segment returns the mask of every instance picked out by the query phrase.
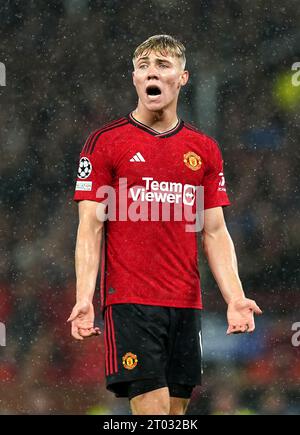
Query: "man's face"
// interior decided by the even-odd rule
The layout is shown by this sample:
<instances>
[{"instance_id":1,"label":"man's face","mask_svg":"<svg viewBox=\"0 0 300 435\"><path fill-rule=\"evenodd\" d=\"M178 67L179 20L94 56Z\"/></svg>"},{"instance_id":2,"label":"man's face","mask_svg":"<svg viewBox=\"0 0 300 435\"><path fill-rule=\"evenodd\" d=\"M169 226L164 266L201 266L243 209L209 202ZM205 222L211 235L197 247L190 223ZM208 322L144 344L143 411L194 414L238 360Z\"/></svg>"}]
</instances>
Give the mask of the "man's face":
<instances>
[{"instance_id":1,"label":"man's face","mask_svg":"<svg viewBox=\"0 0 300 435\"><path fill-rule=\"evenodd\" d=\"M168 55L163 55L159 52L151 52L146 54L144 53L135 60L135 68L133 74L133 82L140 100L143 105L150 111L157 111L169 106L172 102L177 101L181 86L184 86L188 80L188 72L183 70L183 66L179 58Z\"/></svg>"}]
</instances>

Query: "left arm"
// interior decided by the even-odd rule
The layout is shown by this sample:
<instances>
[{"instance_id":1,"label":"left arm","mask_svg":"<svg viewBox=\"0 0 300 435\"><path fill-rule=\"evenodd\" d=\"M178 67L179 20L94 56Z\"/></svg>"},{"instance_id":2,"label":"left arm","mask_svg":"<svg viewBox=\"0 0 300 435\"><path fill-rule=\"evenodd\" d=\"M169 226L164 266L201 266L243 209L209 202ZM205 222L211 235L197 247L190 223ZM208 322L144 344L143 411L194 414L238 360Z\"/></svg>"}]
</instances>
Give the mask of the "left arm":
<instances>
[{"instance_id":1,"label":"left arm","mask_svg":"<svg viewBox=\"0 0 300 435\"><path fill-rule=\"evenodd\" d=\"M238 272L237 260L233 243L225 223L222 206L205 210L204 221L204 227L202 235L204 252L208 260L210 268L212 272L224 299L228 305L228 310L227 314L228 320L228 334L235 333L253 332L255 328L254 318L254 314L262 314L262 312L255 302L246 298L241 283Z\"/></svg>"}]
</instances>

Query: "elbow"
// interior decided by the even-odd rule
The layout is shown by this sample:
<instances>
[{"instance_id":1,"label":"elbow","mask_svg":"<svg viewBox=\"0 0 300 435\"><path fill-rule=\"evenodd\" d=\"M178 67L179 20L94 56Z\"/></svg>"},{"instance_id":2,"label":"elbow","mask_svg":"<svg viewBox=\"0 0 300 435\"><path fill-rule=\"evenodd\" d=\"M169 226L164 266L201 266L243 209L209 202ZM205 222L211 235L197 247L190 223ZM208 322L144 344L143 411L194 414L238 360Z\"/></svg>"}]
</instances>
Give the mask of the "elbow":
<instances>
[{"instance_id":1,"label":"elbow","mask_svg":"<svg viewBox=\"0 0 300 435\"><path fill-rule=\"evenodd\" d=\"M104 225L102 222L102 224L96 227L94 231L95 231L96 238L97 236L98 238L101 237L101 236L103 232Z\"/></svg>"},{"instance_id":2,"label":"elbow","mask_svg":"<svg viewBox=\"0 0 300 435\"><path fill-rule=\"evenodd\" d=\"M213 231L209 231L209 232L204 230L202 236L202 246L204 254L205 254L207 258L210 251L214 250L219 250L221 246L222 247L226 246L228 244L232 243L230 236L226 227L222 227L217 229Z\"/></svg>"},{"instance_id":3,"label":"elbow","mask_svg":"<svg viewBox=\"0 0 300 435\"><path fill-rule=\"evenodd\" d=\"M95 237L99 238L101 235L103 231L104 223L102 222L98 222L97 224L93 225L91 229Z\"/></svg>"},{"instance_id":4,"label":"elbow","mask_svg":"<svg viewBox=\"0 0 300 435\"><path fill-rule=\"evenodd\" d=\"M104 225L104 222L94 219L93 220L89 219L84 219L84 218L80 220L78 228L78 232L82 234L87 236L89 234L94 236L95 237L99 237L102 233Z\"/></svg>"}]
</instances>

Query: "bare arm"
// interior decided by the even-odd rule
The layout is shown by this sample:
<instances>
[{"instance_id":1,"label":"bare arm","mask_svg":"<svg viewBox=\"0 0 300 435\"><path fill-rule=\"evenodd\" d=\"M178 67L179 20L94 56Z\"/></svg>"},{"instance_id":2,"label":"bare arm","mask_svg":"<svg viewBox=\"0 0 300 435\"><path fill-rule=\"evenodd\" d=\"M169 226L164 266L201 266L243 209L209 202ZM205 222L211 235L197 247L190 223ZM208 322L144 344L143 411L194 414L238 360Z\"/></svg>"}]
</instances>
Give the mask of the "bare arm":
<instances>
[{"instance_id":1,"label":"bare arm","mask_svg":"<svg viewBox=\"0 0 300 435\"><path fill-rule=\"evenodd\" d=\"M74 338L81 340L85 337L99 334L99 329L94 327L94 310L92 304L100 262L100 251L103 229L103 217L105 206L96 202L84 200L79 203L79 223L77 237L75 256L76 280L76 303L68 320L72 322L72 334Z\"/></svg>"},{"instance_id":2,"label":"bare arm","mask_svg":"<svg viewBox=\"0 0 300 435\"><path fill-rule=\"evenodd\" d=\"M224 218L223 211L221 207L205 210L203 237L203 248L209 263L210 268L215 278L221 292L227 304L233 299L240 299L245 296L240 279L239 280L237 261L235 250L232 240L226 226Z\"/></svg>"},{"instance_id":3,"label":"bare arm","mask_svg":"<svg viewBox=\"0 0 300 435\"><path fill-rule=\"evenodd\" d=\"M103 228L103 223L97 217L97 208L99 214L99 207L105 207L96 202L90 201L81 201L79 204L79 221L75 254L76 282L76 300L78 301L87 300L88 302L92 302L96 284L100 261L100 250Z\"/></svg>"},{"instance_id":4,"label":"bare arm","mask_svg":"<svg viewBox=\"0 0 300 435\"><path fill-rule=\"evenodd\" d=\"M218 207L205 210L203 235L203 248L208 260L210 268L215 278L219 288L228 306L228 322L229 324L228 333L236 332L251 332L255 329L253 313L261 314L261 311L254 301L246 299L239 276L237 262L234 245L226 226L223 213L222 207Z\"/></svg>"}]
</instances>

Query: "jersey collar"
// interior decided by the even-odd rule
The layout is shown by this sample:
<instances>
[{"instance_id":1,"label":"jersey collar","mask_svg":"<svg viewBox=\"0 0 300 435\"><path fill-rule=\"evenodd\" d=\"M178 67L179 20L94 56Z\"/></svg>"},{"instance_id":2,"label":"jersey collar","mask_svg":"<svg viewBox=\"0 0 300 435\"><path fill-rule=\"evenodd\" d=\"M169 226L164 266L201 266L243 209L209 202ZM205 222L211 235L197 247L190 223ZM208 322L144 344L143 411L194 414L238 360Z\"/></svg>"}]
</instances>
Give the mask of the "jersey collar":
<instances>
[{"instance_id":1,"label":"jersey collar","mask_svg":"<svg viewBox=\"0 0 300 435\"><path fill-rule=\"evenodd\" d=\"M131 111L127 116L127 118L131 124L132 124L136 127L141 129L156 137L161 138L166 138L174 135L180 131L183 128L184 124L183 120L179 119L176 125L170 130L168 130L164 132L159 132L144 124L134 118Z\"/></svg>"}]
</instances>

